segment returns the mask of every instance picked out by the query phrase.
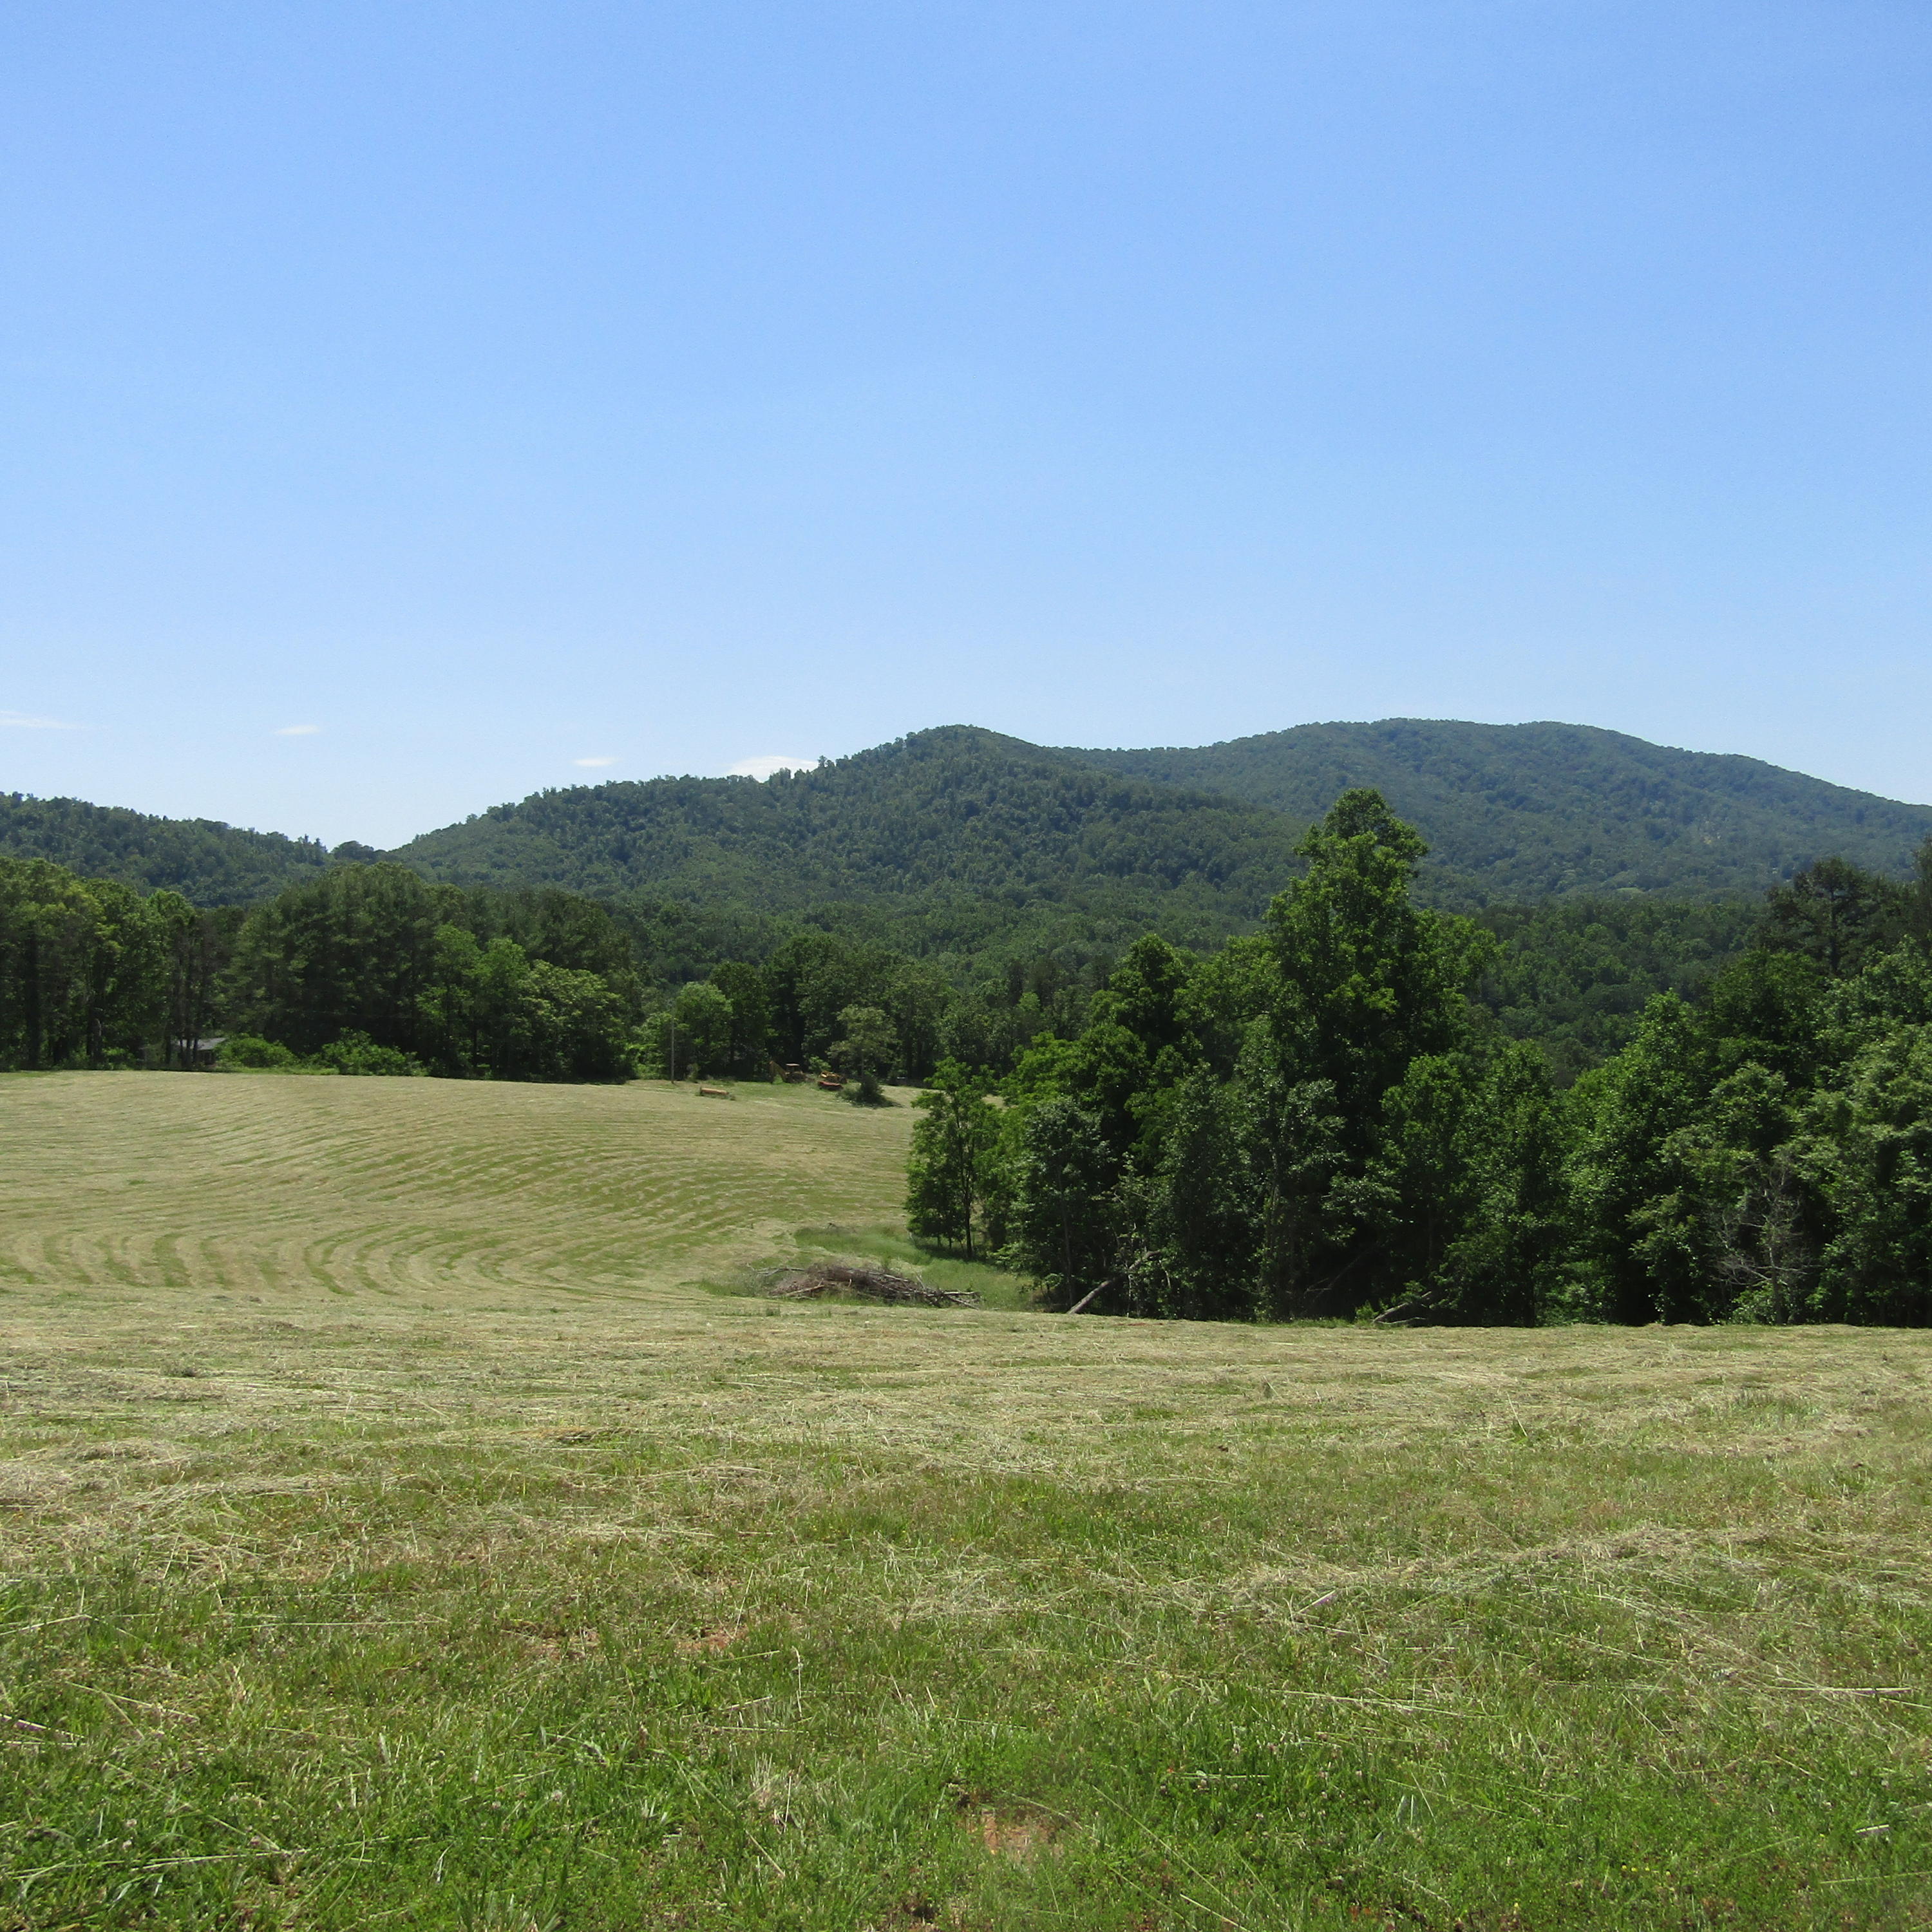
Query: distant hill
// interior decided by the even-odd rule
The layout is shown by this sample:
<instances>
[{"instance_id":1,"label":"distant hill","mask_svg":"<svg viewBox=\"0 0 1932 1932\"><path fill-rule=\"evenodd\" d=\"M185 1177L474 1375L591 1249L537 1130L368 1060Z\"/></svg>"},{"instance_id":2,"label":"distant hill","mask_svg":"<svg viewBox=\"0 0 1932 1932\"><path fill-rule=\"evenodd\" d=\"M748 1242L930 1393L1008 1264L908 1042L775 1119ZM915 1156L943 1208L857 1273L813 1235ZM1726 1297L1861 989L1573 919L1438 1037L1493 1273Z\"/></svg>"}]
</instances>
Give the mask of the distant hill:
<instances>
[{"instance_id":1,"label":"distant hill","mask_svg":"<svg viewBox=\"0 0 1932 1932\"><path fill-rule=\"evenodd\" d=\"M1902 873L1932 826L1932 808L1888 802L1742 757L1679 752L1592 728L1388 721L1373 724L1312 725L1194 750L1048 749L972 727L940 728L806 772L768 781L666 779L549 792L418 838L396 855L439 876L476 883L548 883L603 895L635 890L724 900L770 910L912 892L956 892L1051 899L1091 890L1188 896L1235 920L1250 920L1288 875L1298 836L1348 785L1373 785L1431 842L1424 890L1436 903L1460 907L1627 892L1699 898L1756 892L1816 858L1835 852L1877 869Z\"/></svg>"},{"instance_id":2,"label":"distant hill","mask_svg":"<svg viewBox=\"0 0 1932 1932\"><path fill-rule=\"evenodd\" d=\"M1144 914L1177 898L1222 925L1255 918L1290 872L1300 827L1263 806L1109 772L986 730L954 726L926 731L831 764L766 780L668 778L548 791L418 838L392 855L434 877L463 884L546 884L605 896L638 892L783 912L825 904L951 896L1030 902L1103 898L1112 910L1132 904Z\"/></svg>"},{"instance_id":3,"label":"distant hill","mask_svg":"<svg viewBox=\"0 0 1932 1932\"><path fill-rule=\"evenodd\" d=\"M1347 786L1373 786L1431 842L1426 874L1438 902L1469 904L1633 890L1690 898L1759 891L1817 857L1838 854L1871 868L1900 874L1932 829L1932 808L1893 802L1743 757L1674 750L1608 730L1552 722L1498 726L1395 718L1370 724L1316 724L1192 749L1066 750L1064 756L1132 777L1223 794L1310 822Z\"/></svg>"},{"instance_id":4,"label":"distant hill","mask_svg":"<svg viewBox=\"0 0 1932 1932\"><path fill-rule=\"evenodd\" d=\"M200 904L218 905L250 902L324 868L331 855L319 842L236 828L213 820L172 819L68 799L39 800L18 794L0 794L0 856L51 860L87 877L115 879L141 890L170 887Z\"/></svg>"},{"instance_id":5,"label":"distant hill","mask_svg":"<svg viewBox=\"0 0 1932 1932\"><path fill-rule=\"evenodd\" d=\"M775 779L676 778L548 790L419 836L392 855L431 877L466 884L556 886L592 895L759 914L793 914L836 905L878 921L904 916L970 946L973 934L1058 907L1087 923L1202 938L1251 922L1294 869L1293 850L1306 827L1348 785L1374 785L1432 844L1423 886L1435 904L1461 908L1620 893L1703 899L1753 895L1816 857L1838 853L1874 868L1901 873L1932 826L1932 808L1886 801L1746 758L1676 751L1589 727L1396 721L1308 726L1196 749L1106 750L1044 748L972 726L943 727ZM176 888L206 904L236 903L262 896L338 859L376 857L372 851L92 806L0 794L0 854L54 858L84 873Z\"/></svg>"}]
</instances>

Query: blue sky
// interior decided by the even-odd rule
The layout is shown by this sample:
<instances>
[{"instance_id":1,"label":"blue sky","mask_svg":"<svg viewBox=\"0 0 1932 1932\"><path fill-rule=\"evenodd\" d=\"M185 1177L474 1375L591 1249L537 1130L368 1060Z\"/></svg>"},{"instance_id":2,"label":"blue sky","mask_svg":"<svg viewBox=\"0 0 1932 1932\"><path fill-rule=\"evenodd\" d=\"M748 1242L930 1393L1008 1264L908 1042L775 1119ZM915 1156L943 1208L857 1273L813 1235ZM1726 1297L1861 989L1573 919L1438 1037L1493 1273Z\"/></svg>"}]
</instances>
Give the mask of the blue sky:
<instances>
[{"instance_id":1,"label":"blue sky","mask_svg":"<svg viewBox=\"0 0 1932 1932\"><path fill-rule=\"evenodd\" d=\"M672 4L433 0L16 3L1 20L0 786L382 844L540 787L852 750L929 724L970 720L1051 743L1194 743L1336 717L1559 718L1764 758L1900 798L1932 800L1928 207L1932 10L1912 4L1533 0Z\"/></svg>"}]
</instances>

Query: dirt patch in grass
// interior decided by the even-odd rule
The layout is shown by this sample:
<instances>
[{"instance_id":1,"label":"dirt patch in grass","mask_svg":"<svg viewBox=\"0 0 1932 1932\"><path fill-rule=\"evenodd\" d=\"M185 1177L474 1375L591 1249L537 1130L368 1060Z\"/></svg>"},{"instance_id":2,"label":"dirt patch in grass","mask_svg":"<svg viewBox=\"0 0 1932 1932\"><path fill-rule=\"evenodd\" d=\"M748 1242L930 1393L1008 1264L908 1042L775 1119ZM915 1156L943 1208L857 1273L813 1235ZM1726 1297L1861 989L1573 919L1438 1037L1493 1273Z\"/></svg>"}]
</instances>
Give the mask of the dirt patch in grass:
<instances>
[{"instance_id":1,"label":"dirt patch in grass","mask_svg":"<svg viewBox=\"0 0 1932 1932\"><path fill-rule=\"evenodd\" d=\"M740 1625L706 1630L675 1639L674 1647L680 1654L687 1656L716 1655L727 1651L746 1634L746 1627Z\"/></svg>"},{"instance_id":2,"label":"dirt patch in grass","mask_svg":"<svg viewBox=\"0 0 1932 1932\"><path fill-rule=\"evenodd\" d=\"M960 1801L961 1823L988 1854L1029 1869L1044 1856L1058 1855L1060 1836L1067 1827L1066 1819L1035 1806L968 1797Z\"/></svg>"}]
</instances>

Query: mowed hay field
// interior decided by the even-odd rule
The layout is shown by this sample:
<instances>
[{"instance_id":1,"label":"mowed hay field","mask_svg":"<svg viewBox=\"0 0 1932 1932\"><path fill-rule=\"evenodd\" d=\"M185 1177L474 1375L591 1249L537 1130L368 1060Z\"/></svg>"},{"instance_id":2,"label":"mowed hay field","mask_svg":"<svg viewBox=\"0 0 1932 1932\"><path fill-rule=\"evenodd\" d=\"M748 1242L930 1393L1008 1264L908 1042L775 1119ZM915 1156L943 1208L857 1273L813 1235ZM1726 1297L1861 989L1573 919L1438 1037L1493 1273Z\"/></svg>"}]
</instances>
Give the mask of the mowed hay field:
<instances>
[{"instance_id":1,"label":"mowed hay field","mask_svg":"<svg viewBox=\"0 0 1932 1932\"><path fill-rule=\"evenodd\" d=\"M713 1104L661 1088L562 1089L402 1081L65 1075L0 1078L0 1927L1099 1928L1876 1927L1932 1924L1932 1582L1927 1576L1928 1338L1879 1331L1418 1331L1170 1326L1023 1313L782 1304L706 1291L815 1226L890 1227L910 1118L784 1091Z\"/></svg>"},{"instance_id":2,"label":"mowed hay field","mask_svg":"<svg viewBox=\"0 0 1932 1932\"><path fill-rule=\"evenodd\" d=\"M601 1292L673 1282L692 1266L764 1253L802 1222L897 1216L912 1116L906 1106L862 1112L814 1089L747 1087L732 1101L703 1100L690 1086L583 1087L326 1077L67 1074L0 1078L0 1285L184 1288L226 1297L470 1295L496 1289Z\"/></svg>"}]
</instances>

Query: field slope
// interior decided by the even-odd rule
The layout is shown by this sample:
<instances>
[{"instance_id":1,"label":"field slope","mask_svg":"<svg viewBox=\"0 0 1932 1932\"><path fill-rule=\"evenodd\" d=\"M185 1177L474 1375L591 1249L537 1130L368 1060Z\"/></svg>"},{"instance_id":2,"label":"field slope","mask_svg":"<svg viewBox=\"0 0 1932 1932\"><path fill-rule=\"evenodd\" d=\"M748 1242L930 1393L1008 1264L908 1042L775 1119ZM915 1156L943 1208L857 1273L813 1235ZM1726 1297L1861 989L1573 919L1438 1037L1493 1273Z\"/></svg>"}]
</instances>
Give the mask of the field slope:
<instances>
[{"instance_id":1,"label":"field slope","mask_svg":"<svg viewBox=\"0 0 1932 1932\"><path fill-rule=\"evenodd\" d=\"M368 1081L65 1075L0 1080L0 1927L599 1928L1835 1928L1932 1925L1932 1595L1925 1581L1932 1337L1871 1331L1417 1332L1171 1326L1016 1313L782 1306L697 1286L781 1245L800 1222L888 1220L908 1120L791 1092L709 1104L684 1093Z\"/></svg>"},{"instance_id":2,"label":"field slope","mask_svg":"<svg viewBox=\"0 0 1932 1932\"><path fill-rule=\"evenodd\" d=\"M905 1106L862 1112L814 1090L750 1086L724 1103L656 1082L611 1087L264 1076L73 1073L0 1077L0 1284L94 1288L178 1288L233 1301L370 1294L466 1300L482 1293L622 1291L689 1277L695 1268L761 1256L804 1223L896 1217L911 1116Z\"/></svg>"}]
</instances>

